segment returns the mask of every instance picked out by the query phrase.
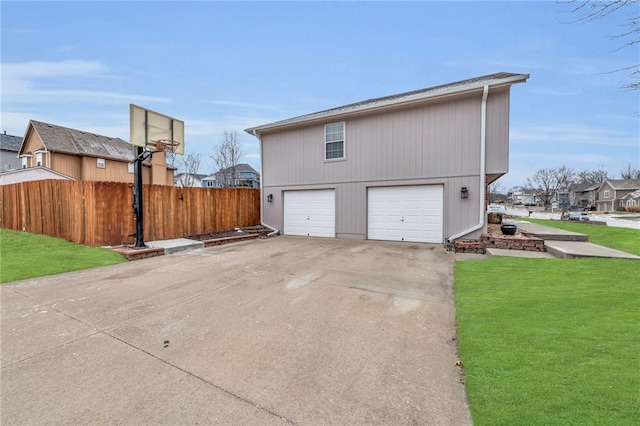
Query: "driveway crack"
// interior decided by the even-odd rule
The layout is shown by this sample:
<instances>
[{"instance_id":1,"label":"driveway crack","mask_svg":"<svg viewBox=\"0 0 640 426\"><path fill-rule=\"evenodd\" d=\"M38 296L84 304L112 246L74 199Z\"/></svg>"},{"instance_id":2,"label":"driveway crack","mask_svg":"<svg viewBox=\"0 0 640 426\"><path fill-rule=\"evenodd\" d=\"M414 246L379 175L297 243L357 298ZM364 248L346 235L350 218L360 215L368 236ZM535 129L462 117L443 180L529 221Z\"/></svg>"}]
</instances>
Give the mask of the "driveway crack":
<instances>
[{"instance_id":1,"label":"driveway crack","mask_svg":"<svg viewBox=\"0 0 640 426\"><path fill-rule=\"evenodd\" d=\"M216 384L188 370L170 362L142 348L128 342L114 335L104 332L102 333L129 346L151 357L196 379L201 381L206 384L213 387L226 394L241 401L280 419L291 425L296 425L298 424L288 418L239 395Z\"/></svg>"}]
</instances>

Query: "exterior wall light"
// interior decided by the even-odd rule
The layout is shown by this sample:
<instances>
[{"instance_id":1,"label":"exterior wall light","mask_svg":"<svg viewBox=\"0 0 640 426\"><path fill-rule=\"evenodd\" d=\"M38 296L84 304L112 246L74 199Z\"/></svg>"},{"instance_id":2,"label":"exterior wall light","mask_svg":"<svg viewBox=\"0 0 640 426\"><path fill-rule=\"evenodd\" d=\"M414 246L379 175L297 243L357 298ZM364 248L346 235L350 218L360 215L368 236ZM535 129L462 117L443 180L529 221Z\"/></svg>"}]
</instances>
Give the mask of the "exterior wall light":
<instances>
[{"instance_id":1,"label":"exterior wall light","mask_svg":"<svg viewBox=\"0 0 640 426\"><path fill-rule=\"evenodd\" d=\"M271 203L273 200L273 194L268 194L267 198L267 202Z\"/></svg>"},{"instance_id":2,"label":"exterior wall light","mask_svg":"<svg viewBox=\"0 0 640 426\"><path fill-rule=\"evenodd\" d=\"M462 187L460 192L462 200L463 199L467 199L469 195L468 188L466 187Z\"/></svg>"}]
</instances>

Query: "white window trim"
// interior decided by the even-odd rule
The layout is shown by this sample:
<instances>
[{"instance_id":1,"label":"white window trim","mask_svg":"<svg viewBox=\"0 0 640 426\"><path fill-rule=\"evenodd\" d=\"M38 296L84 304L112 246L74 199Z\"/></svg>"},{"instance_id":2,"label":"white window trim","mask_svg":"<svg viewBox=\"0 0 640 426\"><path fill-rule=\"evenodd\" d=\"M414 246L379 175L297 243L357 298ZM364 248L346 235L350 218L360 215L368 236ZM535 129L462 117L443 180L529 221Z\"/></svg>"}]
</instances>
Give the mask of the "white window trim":
<instances>
[{"instance_id":1,"label":"white window trim","mask_svg":"<svg viewBox=\"0 0 640 426\"><path fill-rule=\"evenodd\" d=\"M43 153L41 152L36 152L35 161L35 163L36 167L43 166Z\"/></svg>"},{"instance_id":2,"label":"white window trim","mask_svg":"<svg viewBox=\"0 0 640 426\"><path fill-rule=\"evenodd\" d=\"M603 193L603 198L605 199L609 199L610 197L610 190L604 190Z\"/></svg>"},{"instance_id":3,"label":"white window trim","mask_svg":"<svg viewBox=\"0 0 640 426\"><path fill-rule=\"evenodd\" d=\"M102 169L106 169L106 160L102 158L97 158L96 160L96 164L97 168Z\"/></svg>"},{"instance_id":4,"label":"white window trim","mask_svg":"<svg viewBox=\"0 0 640 426\"><path fill-rule=\"evenodd\" d=\"M340 122L334 122L325 124L323 134L324 143L323 146L323 152L324 162L346 161L346 124L345 120ZM343 136L342 140L343 146L343 153L342 157L334 158L326 158L327 152L327 144L332 143L339 142L337 141L327 142L327 126L334 125L336 124L342 124Z\"/></svg>"}]
</instances>

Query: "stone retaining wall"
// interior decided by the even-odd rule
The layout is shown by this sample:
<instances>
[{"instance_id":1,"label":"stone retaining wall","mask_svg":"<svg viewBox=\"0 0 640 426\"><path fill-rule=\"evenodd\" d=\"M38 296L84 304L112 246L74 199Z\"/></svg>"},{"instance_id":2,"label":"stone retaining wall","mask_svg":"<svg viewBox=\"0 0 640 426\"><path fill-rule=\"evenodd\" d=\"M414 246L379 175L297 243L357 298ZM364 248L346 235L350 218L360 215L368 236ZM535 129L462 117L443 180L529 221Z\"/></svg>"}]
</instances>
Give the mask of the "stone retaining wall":
<instances>
[{"instance_id":1,"label":"stone retaining wall","mask_svg":"<svg viewBox=\"0 0 640 426\"><path fill-rule=\"evenodd\" d=\"M522 237L518 238L513 238L484 234L481 236L480 241L488 248L515 250L520 250L540 252L545 252L544 241L543 239L522 233Z\"/></svg>"}]
</instances>

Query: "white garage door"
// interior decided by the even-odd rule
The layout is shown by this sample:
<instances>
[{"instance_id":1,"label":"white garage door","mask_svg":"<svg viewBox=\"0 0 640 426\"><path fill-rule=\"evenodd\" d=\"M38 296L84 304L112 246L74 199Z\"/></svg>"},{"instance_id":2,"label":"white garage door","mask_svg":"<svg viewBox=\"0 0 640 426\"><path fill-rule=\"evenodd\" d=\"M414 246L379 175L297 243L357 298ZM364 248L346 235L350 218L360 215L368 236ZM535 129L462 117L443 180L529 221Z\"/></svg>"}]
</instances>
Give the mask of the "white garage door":
<instances>
[{"instance_id":1,"label":"white garage door","mask_svg":"<svg viewBox=\"0 0 640 426\"><path fill-rule=\"evenodd\" d=\"M335 237L335 190L310 190L308 191L286 191L284 194L284 235L293 235L323 237Z\"/></svg>"},{"instance_id":2,"label":"white garage door","mask_svg":"<svg viewBox=\"0 0 640 426\"><path fill-rule=\"evenodd\" d=\"M403 241L435 243L441 243L443 238L443 187L439 185L423 185L421 186L384 187L368 188L368 238L376 240Z\"/></svg>"}]
</instances>

